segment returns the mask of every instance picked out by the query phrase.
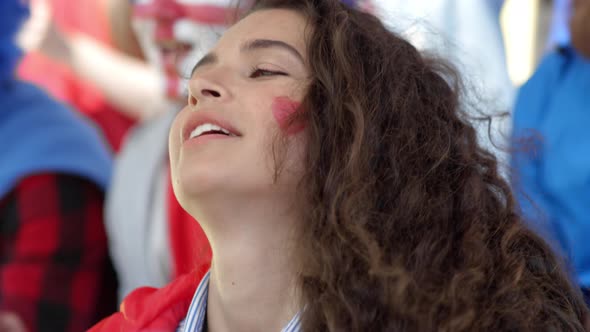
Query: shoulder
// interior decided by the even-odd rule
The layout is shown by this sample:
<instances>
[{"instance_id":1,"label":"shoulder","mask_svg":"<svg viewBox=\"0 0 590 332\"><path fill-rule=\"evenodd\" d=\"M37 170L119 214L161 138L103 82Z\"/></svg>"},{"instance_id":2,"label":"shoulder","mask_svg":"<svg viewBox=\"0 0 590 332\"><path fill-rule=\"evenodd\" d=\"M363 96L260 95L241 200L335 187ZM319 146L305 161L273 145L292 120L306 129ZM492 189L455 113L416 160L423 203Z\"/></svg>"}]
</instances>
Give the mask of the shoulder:
<instances>
[{"instance_id":1,"label":"shoulder","mask_svg":"<svg viewBox=\"0 0 590 332\"><path fill-rule=\"evenodd\" d=\"M0 164L5 167L0 175L0 196L7 191L20 179L30 174L48 172L65 173L80 176L91 180L102 188L106 188L110 176L111 162L111 155L96 129L80 115L72 111L62 104L52 99L44 92L31 84L15 81L0 92L0 141L9 143L3 145L0 155Z\"/></svg>"},{"instance_id":2,"label":"shoulder","mask_svg":"<svg viewBox=\"0 0 590 332\"><path fill-rule=\"evenodd\" d=\"M540 87L551 87L560 83L565 75L570 72L572 67L577 66L581 63L580 57L572 47L568 45L557 47L545 55L541 60L535 71L529 80L525 83L521 89L523 91L528 92L532 90L539 90Z\"/></svg>"},{"instance_id":3,"label":"shoulder","mask_svg":"<svg viewBox=\"0 0 590 332\"><path fill-rule=\"evenodd\" d=\"M566 45L555 49L544 56L533 75L521 88L518 95L515 106L515 122L520 123L521 118L526 114L526 117L540 113L547 109L552 99L556 97L562 98L561 101L567 101L567 97L581 94L585 96L586 94L584 87L588 82L588 77L590 77L590 64L581 58L572 47Z\"/></svg>"},{"instance_id":4,"label":"shoulder","mask_svg":"<svg viewBox=\"0 0 590 332\"><path fill-rule=\"evenodd\" d=\"M526 83L524 83L518 92L514 108L514 118L515 126L519 127L521 123L529 123L531 118L536 119L538 115L544 111L558 86L567 69L567 64L570 62L572 55L568 48L565 47L561 48L557 48L544 56L537 68L533 74Z\"/></svg>"},{"instance_id":5,"label":"shoulder","mask_svg":"<svg viewBox=\"0 0 590 332\"><path fill-rule=\"evenodd\" d=\"M86 118L68 108L65 104L59 102L51 97L45 91L34 85L23 81L13 81L2 90L0 97L0 104L3 110L0 114L2 118L1 127L8 127L9 126L14 127L19 126L37 130L51 129L58 127L65 131L64 134L83 131L93 131L92 126ZM87 138L90 135L83 135ZM26 128L18 128L22 130Z\"/></svg>"},{"instance_id":6,"label":"shoulder","mask_svg":"<svg viewBox=\"0 0 590 332\"><path fill-rule=\"evenodd\" d=\"M122 302L119 312L105 319L88 331L92 332L123 331L151 330L158 331L175 331L179 324L184 319L196 290L200 282L206 273L207 267L203 266L190 273L182 276L176 279L165 287L159 289L148 287L142 287L129 294Z\"/></svg>"},{"instance_id":7,"label":"shoulder","mask_svg":"<svg viewBox=\"0 0 590 332\"><path fill-rule=\"evenodd\" d=\"M524 89L528 86L533 85L536 81L543 80L557 81L565 70L567 69L567 65L573 61L576 57L575 51L570 46L562 46L554 49L543 57L534 73L529 80L523 87Z\"/></svg>"},{"instance_id":8,"label":"shoulder","mask_svg":"<svg viewBox=\"0 0 590 332\"><path fill-rule=\"evenodd\" d=\"M60 103L51 98L47 92L33 84L24 81L14 80L13 81L7 82L2 86L2 97L0 101L4 107L15 109L22 109L26 112L37 111L41 109L58 109L65 108Z\"/></svg>"}]
</instances>

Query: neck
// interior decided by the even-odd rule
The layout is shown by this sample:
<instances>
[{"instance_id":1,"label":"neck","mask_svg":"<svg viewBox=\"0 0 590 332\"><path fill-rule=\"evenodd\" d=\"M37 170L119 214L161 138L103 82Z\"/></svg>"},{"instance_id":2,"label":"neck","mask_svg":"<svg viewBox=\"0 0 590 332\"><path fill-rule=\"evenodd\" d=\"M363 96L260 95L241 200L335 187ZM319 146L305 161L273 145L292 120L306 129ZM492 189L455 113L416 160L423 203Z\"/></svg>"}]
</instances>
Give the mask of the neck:
<instances>
[{"instance_id":1,"label":"neck","mask_svg":"<svg viewBox=\"0 0 590 332\"><path fill-rule=\"evenodd\" d=\"M296 294L296 271L291 258L293 245L294 227L297 220L294 213L289 213L290 209L270 200L249 199L220 205L218 210L214 202L207 202L207 214L202 214L203 219L199 219L210 241L213 253L207 310L207 323L209 332L242 331L280 331L300 309L298 298Z\"/></svg>"}]
</instances>

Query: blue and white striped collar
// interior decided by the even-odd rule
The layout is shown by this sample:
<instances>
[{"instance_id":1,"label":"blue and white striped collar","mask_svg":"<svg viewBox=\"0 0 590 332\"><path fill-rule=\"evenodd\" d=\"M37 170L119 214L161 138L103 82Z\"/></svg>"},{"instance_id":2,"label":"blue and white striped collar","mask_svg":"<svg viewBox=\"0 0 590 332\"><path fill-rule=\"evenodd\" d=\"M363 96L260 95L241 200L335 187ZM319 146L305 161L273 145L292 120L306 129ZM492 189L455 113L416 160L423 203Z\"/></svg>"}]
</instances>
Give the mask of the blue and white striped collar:
<instances>
[{"instance_id":1,"label":"blue and white striped collar","mask_svg":"<svg viewBox=\"0 0 590 332\"><path fill-rule=\"evenodd\" d=\"M208 290L210 276L210 272L209 270L202 279L194 295L186 317L180 324L176 332L202 332L206 317ZM297 313L291 320L282 330L281 332L300 332L300 313Z\"/></svg>"}]
</instances>

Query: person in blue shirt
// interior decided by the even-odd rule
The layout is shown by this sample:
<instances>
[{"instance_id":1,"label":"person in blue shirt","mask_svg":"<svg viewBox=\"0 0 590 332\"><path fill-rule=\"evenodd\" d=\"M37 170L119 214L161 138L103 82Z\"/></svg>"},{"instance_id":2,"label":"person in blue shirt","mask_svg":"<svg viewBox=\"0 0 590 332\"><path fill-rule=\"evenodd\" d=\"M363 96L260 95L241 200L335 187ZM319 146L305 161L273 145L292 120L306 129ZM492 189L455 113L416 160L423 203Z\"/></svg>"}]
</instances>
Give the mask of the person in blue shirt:
<instances>
[{"instance_id":1,"label":"person in blue shirt","mask_svg":"<svg viewBox=\"0 0 590 332\"><path fill-rule=\"evenodd\" d=\"M546 56L533 76L520 90L515 107L513 122L513 142L515 146L512 162L514 171L513 182L524 216L532 226L553 242L555 246L568 258L574 270L578 282L584 288L590 288L590 182L590 0L574 0L570 22L571 42L560 46Z\"/></svg>"}]
</instances>

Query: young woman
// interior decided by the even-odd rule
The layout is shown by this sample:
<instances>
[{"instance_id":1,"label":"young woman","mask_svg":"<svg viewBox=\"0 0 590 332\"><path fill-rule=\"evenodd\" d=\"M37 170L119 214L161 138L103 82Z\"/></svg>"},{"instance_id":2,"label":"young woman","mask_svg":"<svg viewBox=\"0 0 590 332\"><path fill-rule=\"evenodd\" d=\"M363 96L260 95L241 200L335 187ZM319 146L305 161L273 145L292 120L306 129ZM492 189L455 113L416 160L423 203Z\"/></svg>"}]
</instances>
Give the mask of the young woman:
<instances>
[{"instance_id":1,"label":"young woman","mask_svg":"<svg viewBox=\"0 0 590 332\"><path fill-rule=\"evenodd\" d=\"M336 0L262 0L253 11L225 33L214 49L196 64L189 85L189 103L178 115L169 134L170 157L174 190L182 206L201 223L214 253L210 270L183 278L161 290L138 290L122 306L124 312L98 325L95 330L221 331L580 331L587 313L581 297L546 244L522 224L507 184L498 175L494 158L477 145L475 132L459 109L459 96L453 74L443 63L426 58L404 40L389 32L375 17L348 8Z\"/></svg>"}]
</instances>

